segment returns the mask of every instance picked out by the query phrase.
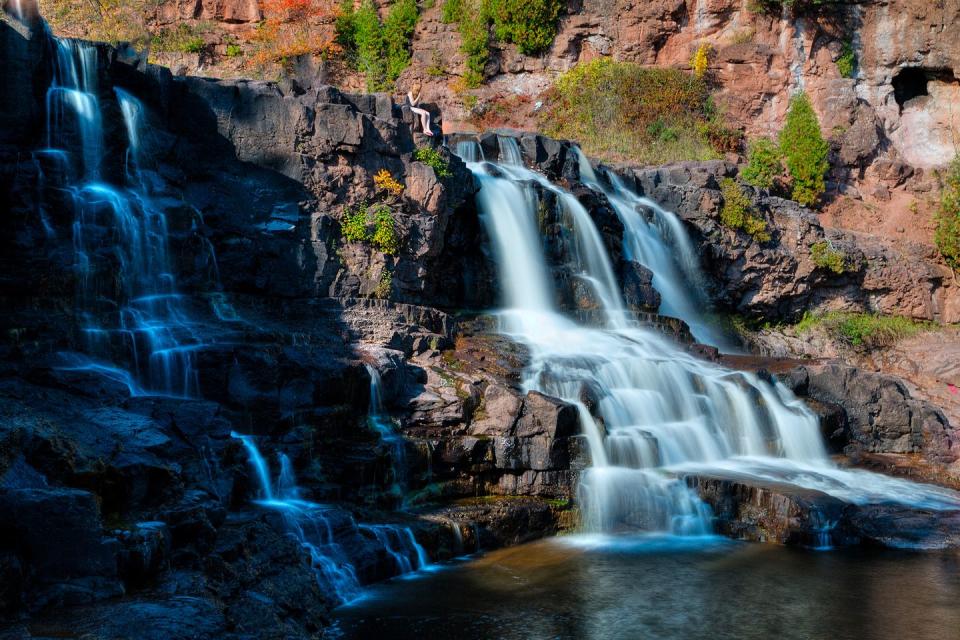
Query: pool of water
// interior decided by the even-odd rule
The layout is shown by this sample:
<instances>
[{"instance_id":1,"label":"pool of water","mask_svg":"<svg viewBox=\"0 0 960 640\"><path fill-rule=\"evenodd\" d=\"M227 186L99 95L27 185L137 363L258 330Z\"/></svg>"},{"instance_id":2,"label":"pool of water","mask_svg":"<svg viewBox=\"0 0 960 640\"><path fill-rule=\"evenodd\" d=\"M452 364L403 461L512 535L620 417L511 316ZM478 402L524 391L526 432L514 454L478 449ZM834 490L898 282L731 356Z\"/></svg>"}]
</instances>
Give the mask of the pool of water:
<instances>
[{"instance_id":1,"label":"pool of water","mask_svg":"<svg viewBox=\"0 0 960 640\"><path fill-rule=\"evenodd\" d=\"M630 639L833 640L952 640L960 638L960 555L953 553L915 553L880 551L817 552L709 538L687 539L647 537L611 538L580 536L547 540L502 550L371 588L362 599L335 611L334 638L371 638L546 639L563 638Z\"/></svg>"}]
</instances>

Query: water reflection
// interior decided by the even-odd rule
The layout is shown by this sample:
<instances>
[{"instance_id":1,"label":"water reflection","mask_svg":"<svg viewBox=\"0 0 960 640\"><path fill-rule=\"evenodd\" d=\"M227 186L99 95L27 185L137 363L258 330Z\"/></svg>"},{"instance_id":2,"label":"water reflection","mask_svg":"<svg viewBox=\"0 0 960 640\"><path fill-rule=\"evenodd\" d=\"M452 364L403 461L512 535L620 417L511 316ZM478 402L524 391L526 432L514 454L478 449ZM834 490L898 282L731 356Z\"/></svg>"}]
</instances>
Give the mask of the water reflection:
<instances>
[{"instance_id":1,"label":"water reflection","mask_svg":"<svg viewBox=\"0 0 960 640\"><path fill-rule=\"evenodd\" d=\"M550 540L499 551L414 581L389 584L371 590L369 599L338 610L337 629L340 637L545 639L552 638L619 638L767 640L771 639L836 640L943 640L956 637L960 628L960 558L954 554L915 554L896 552L815 553L778 547L705 540L699 548L662 536L642 538Z\"/></svg>"}]
</instances>

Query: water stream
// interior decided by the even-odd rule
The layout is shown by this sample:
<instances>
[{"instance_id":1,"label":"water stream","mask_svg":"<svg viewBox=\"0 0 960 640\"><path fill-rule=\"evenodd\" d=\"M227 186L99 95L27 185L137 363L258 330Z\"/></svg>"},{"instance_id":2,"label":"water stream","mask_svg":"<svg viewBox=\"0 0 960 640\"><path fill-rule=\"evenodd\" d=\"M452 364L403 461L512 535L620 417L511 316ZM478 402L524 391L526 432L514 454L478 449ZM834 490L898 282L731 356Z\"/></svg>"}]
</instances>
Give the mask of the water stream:
<instances>
[{"instance_id":1,"label":"water stream","mask_svg":"<svg viewBox=\"0 0 960 640\"><path fill-rule=\"evenodd\" d=\"M525 167L506 163L468 162L481 188L476 199L498 264L504 307L500 314L502 331L529 347L532 357L522 385L576 404L593 463L583 475L578 489L584 531L613 532L624 527L682 535L704 536L712 531L710 511L679 477L688 472L732 474L754 480L775 480L817 489L854 503L886 501L935 509L958 509L960 498L955 492L865 472L837 469L827 457L816 416L782 384L694 358L666 337L631 321L615 286L609 261L591 218L573 196ZM585 279L594 284L604 309L601 325L581 325L561 313L554 303L553 291L562 284L552 281L538 227L539 187L558 194L559 207L583 212L570 217L569 232L578 236L579 253L573 257ZM638 199L616 182L603 187L588 175L588 184L611 195L623 218L629 220L627 204ZM683 308L674 285L679 276L656 273L666 308ZM658 234L627 225L636 245ZM650 269L660 269L664 262L646 256ZM659 235L659 244L670 242L670 236Z\"/></svg>"},{"instance_id":2,"label":"water stream","mask_svg":"<svg viewBox=\"0 0 960 640\"><path fill-rule=\"evenodd\" d=\"M112 94L101 91L99 80L99 49L86 42L49 37L55 51L53 79L46 96L48 148L38 152L38 163L55 159L66 164L68 183L62 186L69 192L75 216L72 227L78 311L85 354L63 354L63 368L90 371L125 382L132 395L152 394L194 398L199 392L194 352L203 345L193 324L178 293L169 253L169 236L166 217L153 203L139 171L144 107L131 93L118 88ZM115 99L123 118L127 141L127 185L114 185L103 179L106 156L102 104L103 99Z\"/></svg>"}]
</instances>

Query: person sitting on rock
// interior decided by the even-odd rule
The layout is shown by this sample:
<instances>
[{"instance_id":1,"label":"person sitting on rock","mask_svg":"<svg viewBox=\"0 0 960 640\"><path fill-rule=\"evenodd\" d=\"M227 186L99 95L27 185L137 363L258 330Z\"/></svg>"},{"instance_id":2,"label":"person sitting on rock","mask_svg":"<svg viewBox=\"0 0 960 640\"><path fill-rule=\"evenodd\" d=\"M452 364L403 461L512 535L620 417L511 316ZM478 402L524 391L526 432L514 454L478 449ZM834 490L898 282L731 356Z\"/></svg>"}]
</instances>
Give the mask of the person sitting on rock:
<instances>
[{"instance_id":1,"label":"person sitting on rock","mask_svg":"<svg viewBox=\"0 0 960 640\"><path fill-rule=\"evenodd\" d=\"M431 137L434 135L432 131L430 122L431 118L430 113L424 109L415 106L420 103L421 93L421 84L415 86L417 92L416 99L413 95L413 90L408 91L407 98L411 111L419 117L424 134Z\"/></svg>"}]
</instances>

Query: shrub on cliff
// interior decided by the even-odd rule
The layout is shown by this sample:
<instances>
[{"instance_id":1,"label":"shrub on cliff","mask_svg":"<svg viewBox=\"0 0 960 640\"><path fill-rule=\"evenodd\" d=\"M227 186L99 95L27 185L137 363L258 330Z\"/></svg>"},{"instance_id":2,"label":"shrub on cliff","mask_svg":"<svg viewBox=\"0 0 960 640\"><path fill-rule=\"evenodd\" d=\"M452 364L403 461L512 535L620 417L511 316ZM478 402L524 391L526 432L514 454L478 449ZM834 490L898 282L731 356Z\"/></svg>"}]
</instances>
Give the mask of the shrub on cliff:
<instances>
[{"instance_id":1,"label":"shrub on cliff","mask_svg":"<svg viewBox=\"0 0 960 640\"><path fill-rule=\"evenodd\" d=\"M723 178L720 183L723 200L723 206L721 210L720 218L723 225L729 228L743 231L749 235L756 241L761 243L770 241L771 237L767 229L766 221L753 213L753 208L750 200L744 193L736 181L730 178Z\"/></svg>"},{"instance_id":2,"label":"shrub on cliff","mask_svg":"<svg viewBox=\"0 0 960 640\"><path fill-rule=\"evenodd\" d=\"M810 246L811 259L816 266L833 272L838 275L846 272L847 260L846 255L842 252L836 249L827 241L820 241Z\"/></svg>"},{"instance_id":3,"label":"shrub on cliff","mask_svg":"<svg viewBox=\"0 0 960 640\"><path fill-rule=\"evenodd\" d=\"M392 89L396 80L410 62L411 56L410 45L419 15L416 0L397 0L392 4L385 20L381 22L377 9L372 0L364 0L356 10L351 0L344 0L336 21L336 41L344 49L348 61L355 69L364 73L368 91L387 91Z\"/></svg>"},{"instance_id":4,"label":"shrub on cliff","mask_svg":"<svg viewBox=\"0 0 960 640\"><path fill-rule=\"evenodd\" d=\"M124 42L131 42L138 46L146 44L151 38L147 26L145 17L154 9L154 3L150 0L39 0L41 13L50 25L54 33L61 36L102 41L113 43Z\"/></svg>"},{"instance_id":5,"label":"shrub on cliff","mask_svg":"<svg viewBox=\"0 0 960 640\"><path fill-rule=\"evenodd\" d=\"M565 4L558 0L485 0L487 12L493 22L495 35L499 40L516 44L520 52L526 55L538 54L549 48L557 33L559 13Z\"/></svg>"},{"instance_id":6,"label":"shrub on cliff","mask_svg":"<svg viewBox=\"0 0 960 640\"><path fill-rule=\"evenodd\" d=\"M446 0L440 10L443 22L457 24L461 37L461 51L466 57L466 71L460 82L463 89L477 88L483 82L485 66L489 58L489 45L492 25L494 37L501 41L516 44L520 52L526 55L538 54L549 48L557 34L559 15L565 5L561 0Z\"/></svg>"},{"instance_id":7,"label":"shrub on cliff","mask_svg":"<svg viewBox=\"0 0 960 640\"><path fill-rule=\"evenodd\" d=\"M287 65L300 55L316 55L324 57L340 51L333 38L327 23L335 13L333 0L264 0L261 4L264 19L248 37L253 47L252 55L247 61L247 66L265 70L276 64Z\"/></svg>"},{"instance_id":8,"label":"shrub on cliff","mask_svg":"<svg viewBox=\"0 0 960 640\"><path fill-rule=\"evenodd\" d=\"M744 182L760 189L769 190L774 186L776 179L783 174L782 157L780 151L776 144L768 138L759 138L751 142L749 146L747 166L739 173Z\"/></svg>"},{"instance_id":9,"label":"shrub on cliff","mask_svg":"<svg viewBox=\"0 0 960 640\"><path fill-rule=\"evenodd\" d=\"M960 272L960 154L951 165L947 172L941 197L941 204L936 219L935 242L938 249L945 260L955 271Z\"/></svg>"},{"instance_id":10,"label":"shrub on cliff","mask_svg":"<svg viewBox=\"0 0 960 640\"><path fill-rule=\"evenodd\" d=\"M709 99L709 91L703 78L672 68L645 67L635 63L616 62L608 58L599 58L576 66L560 76L545 97L545 103L539 114L541 128L547 135L577 140L588 154L615 161L628 160L639 162L656 163L684 160L703 160L717 158L719 153L710 143L715 135L719 143L723 141L717 130L720 118Z\"/></svg>"},{"instance_id":11,"label":"shrub on cliff","mask_svg":"<svg viewBox=\"0 0 960 640\"><path fill-rule=\"evenodd\" d=\"M785 125L780 134L779 143L791 181L791 198L803 205L808 206L816 203L825 190L825 176L829 168L828 154L830 147L821 134L819 122L808 96L804 93L799 93L791 101Z\"/></svg>"},{"instance_id":12,"label":"shrub on cliff","mask_svg":"<svg viewBox=\"0 0 960 640\"><path fill-rule=\"evenodd\" d=\"M439 151L430 147L419 147L413 154L414 160L422 162L432 168L439 179L450 177L452 173L449 169L449 165L447 161Z\"/></svg>"}]
</instances>

